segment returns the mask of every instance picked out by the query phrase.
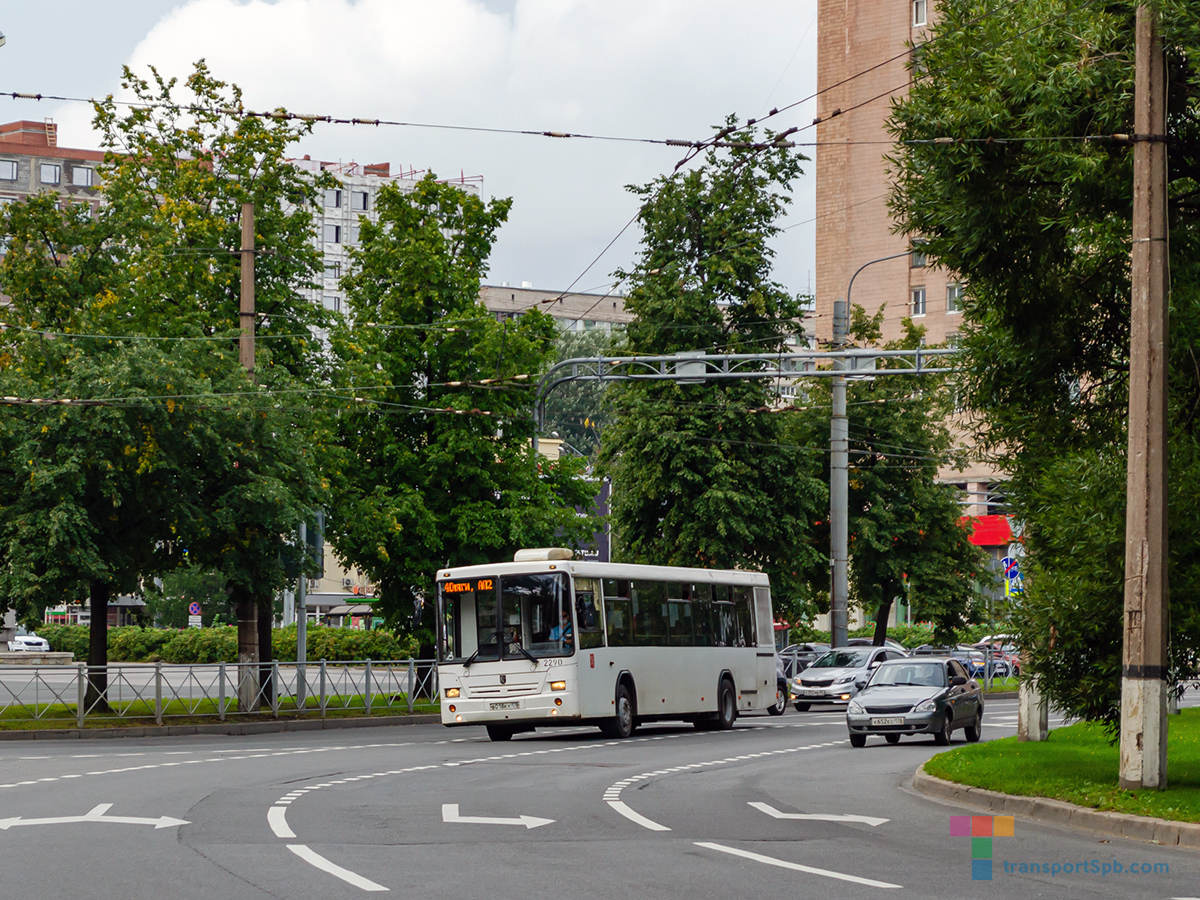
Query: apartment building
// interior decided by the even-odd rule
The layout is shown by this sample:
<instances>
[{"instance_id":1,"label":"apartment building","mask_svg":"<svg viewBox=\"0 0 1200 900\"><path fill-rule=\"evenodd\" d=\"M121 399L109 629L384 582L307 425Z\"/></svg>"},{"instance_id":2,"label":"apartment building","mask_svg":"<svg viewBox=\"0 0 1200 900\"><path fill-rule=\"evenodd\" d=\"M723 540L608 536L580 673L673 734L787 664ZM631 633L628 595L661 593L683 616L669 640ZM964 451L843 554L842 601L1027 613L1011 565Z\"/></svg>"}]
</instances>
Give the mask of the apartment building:
<instances>
[{"instance_id":1,"label":"apartment building","mask_svg":"<svg viewBox=\"0 0 1200 900\"><path fill-rule=\"evenodd\" d=\"M58 147L57 125L49 119L42 122L23 120L0 125L0 205L48 191L63 195L77 202L99 203L97 169L103 162L105 155L103 151Z\"/></svg>"},{"instance_id":2,"label":"apartment building","mask_svg":"<svg viewBox=\"0 0 1200 900\"><path fill-rule=\"evenodd\" d=\"M903 318L909 316L925 327L927 344L954 343L962 326L962 287L952 273L930 266L918 243L896 233L886 205L891 183L886 157L891 151L886 124L892 98L903 97L908 81L912 49L926 39L937 12L928 0L818 0L818 85L816 175L816 214L820 222L816 232L815 332L819 341L831 340L834 300L847 299L872 314L884 308L883 341L900 338ZM1002 505L1002 475L981 462L963 471L943 471L941 478L962 488L965 514L985 518L976 529L979 538L1009 544L1009 526L988 517Z\"/></svg>"}]
</instances>

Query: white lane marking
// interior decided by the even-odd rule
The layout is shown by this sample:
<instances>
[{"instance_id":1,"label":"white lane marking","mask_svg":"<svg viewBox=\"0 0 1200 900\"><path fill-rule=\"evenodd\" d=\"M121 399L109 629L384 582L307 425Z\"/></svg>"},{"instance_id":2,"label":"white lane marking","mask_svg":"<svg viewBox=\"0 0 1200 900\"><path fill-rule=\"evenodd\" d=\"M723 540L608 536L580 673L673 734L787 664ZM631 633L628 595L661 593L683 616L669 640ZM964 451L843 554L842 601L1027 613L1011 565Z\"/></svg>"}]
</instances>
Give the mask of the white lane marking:
<instances>
[{"instance_id":1,"label":"white lane marking","mask_svg":"<svg viewBox=\"0 0 1200 900\"><path fill-rule=\"evenodd\" d=\"M180 761L173 761L91 771L82 774L88 776L100 776L191 764L232 762L262 758L268 754L255 754L252 750L209 751L204 752L249 754L238 756L230 755ZM380 746L391 747L400 747L409 746L414 742L396 742L383 745L349 745L330 747L298 748L278 752L270 755L297 755L313 753L359 750ZM42 778L35 781L23 781L7 783L0 783L0 789L80 777L76 774ZM109 758L113 757L144 756L145 753L109 754ZM69 757L72 758L96 758L101 754L86 754Z\"/></svg>"},{"instance_id":2,"label":"white lane marking","mask_svg":"<svg viewBox=\"0 0 1200 900\"><path fill-rule=\"evenodd\" d=\"M273 832L277 838L286 839L294 839L296 835L287 823L286 818L286 807L282 806L272 806L268 811L268 822Z\"/></svg>"},{"instance_id":3,"label":"white lane marking","mask_svg":"<svg viewBox=\"0 0 1200 900\"><path fill-rule=\"evenodd\" d=\"M868 886L882 888L901 888L901 885L874 880L839 872L807 866L710 842L695 842L696 846L717 851L773 866Z\"/></svg>"},{"instance_id":4,"label":"white lane marking","mask_svg":"<svg viewBox=\"0 0 1200 900\"><path fill-rule=\"evenodd\" d=\"M632 784L681 771L718 766L758 758L762 758L822 748L847 743L848 739L756 753L684 765L669 769L657 770L628 777L611 785L604 793L603 798L613 809L633 822L651 830L671 830L636 812L620 801L621 792Z\"/></svg>"},{"instance_id":5,"label":"white lane marking","mask_svg":"<svg viewBox=\"0 0 1200 900\"><path fill-rule=\"evenodd\" d=\"M317 868L365 891L373 892L390 890L386 887L371 881L351 871L333 863L303 844L289 844L287 848L300 858Z\"/></svg>"},{"instance_id":6,"label":"white lane marking","mask_svg":"<svg viewBox=\"0 0 1200 900\"><path fill-rule=\"evenodd\" d=\"M829 821L834 822L851 822L867 824L873 827L886 823L890 819L851 814L817 814L785 813L765 803L759 802L749 802L748 805L776 819Z\"/></svg>"},{"instance_id":7,"label":"white lane marking","mask_svg":"<svg viewBox=\"0 0 1200 900\"><path fill-rule=\"evenodd\" d=\"M17 759L24 760L43 760L50 759L50 756L24 756Z\"/></svg>"},{"instance_id":8,"label":"white lane marking","mask_svg":"<svg viewBox=\"0 0 1200 900\"><path fill-rule=\"evenodd\" d=\"M153 825L156 830L164 828L189 824L188 821L165 816L155 819L150 818L115 816L105 816L106 811L114 804L107 803L96 806L86 814L81 816L73 816L26 819L19 817L0 819L0 831L19 826L28 826L85 823Z\"/></svg>"},{"instance_id":9,"label":"white lane marking","mask_svg":"<svg viewBox=\"0 0 1200 900\"><path fill-rule=\"evenodd\" d=\"M652 831L672 831L669 827L660 824L643 816L627 806L624 802L617 800L608 800L608 805L618 813L638 825Z\"/></svg>"},{"instance_id":10,"label":"white lane marking","mask_svg":"<svg viewBox=\"0 0 1200 900\"><path fill-rule=\"evenodd\" d=\"M524 815L517 817L496 817L462 816L459 811L459 804L442 804L442 811L443 823L450 823L487 824L502 825L523 825L527 830L553 823L556 820Z\"/></svg>"}]
</instances>

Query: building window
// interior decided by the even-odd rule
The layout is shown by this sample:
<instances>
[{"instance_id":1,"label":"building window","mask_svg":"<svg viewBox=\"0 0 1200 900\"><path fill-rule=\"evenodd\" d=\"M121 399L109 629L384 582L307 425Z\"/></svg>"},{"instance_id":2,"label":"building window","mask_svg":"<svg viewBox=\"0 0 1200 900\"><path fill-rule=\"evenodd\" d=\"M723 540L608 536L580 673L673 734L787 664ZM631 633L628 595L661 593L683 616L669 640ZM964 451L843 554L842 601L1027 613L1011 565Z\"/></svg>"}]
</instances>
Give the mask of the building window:
<instances>
[{"instance_id":1,"label":"building window","mask_svg":"<svg viewBox=\"0 0 1200 900\"><path fill-rule=\"evenodd\" d=\"M330 299L330 305L333 311L337 313L341 313L342 299L340 296L332 296Z\"/></svg>"},{"instance_id":2,"label":"building window","mask_svg":"<svg viewBox=\"0 0 1200 900\"><path fill-rule=\"evenodd\" d=\"M910 308L912 317L924 316L926 312L926 292L925 287L913 287L910 292L911 298Z\"/></svg>"},{"instance_id":3,"label":"building window","mask_svg":"<svg viewBox=\"0 0 1200 900\"><path fill-rule=\"evenodd\" d=\"M350 193L351 209L357 211L364 212L368 210L368 193L364 191L353 191Z\"/></svg>"},{"instance_id":4,"label":"building window","mask_svg":"<svg viewBox=\"0 0 1200 900\"><path fill-rule=\"evenodd\" d=\"M927 0L913 0L912 6L913 16L913 21L912 23L914 27L925 26L927 23Z\"/></svg>"},{"instance_id":5,"label":"building window","mask_svg":"<svg viewBox=\"0 0 1200 900\"><path fill-rule=\"evenodd\" d=\"M353 245L357 245L359 242L359 227L351 225L346 228L346 243Z\"/></svg>"},{"instance_id":6,"label":"building window","mask_svg":"<svg viewBox=\"0 0 1200 900\"><path fill-rule=\"evenodd\" d=\"M946 335L946 347L949 349L961 349L961 334L958 332L951 332Z\"/></svg>"},{"instance_id":7,"label":"building window","mask_svg":"<svg viewBox=\"0 0 1200 900\"><path fill-rule=\"evenodd\" d=\"M340 244L342 237L341 229L340 225L326 224L323 227L323 238L324 242L329 243Z\"/></svg>"},{"instance_id":8,"label":"building window","mask_svg":"<svg viewBox=\"0 0 1200 900\"><path fill-rule=\"evenodd\" d=\"M911 260L910 264L912 268L923 268L927 266L927 256L924 249L924 241L914 241L911 246Z\"/></svg>"},{"instance_id":9,"label":"building window","mask_svg":"<svg viewBox=\"0 0 1200 900\"><path fill-rule=\"evenodd\" d=\"M948 284L946 290L946 313L956 313L961 312L961 307L962 287L958 284Z\"/></svg>"},{"instance_id":10,"label":"building window","mask_svg":"<svg viewBox=\"0 0 1200 900\"><path fill-rule=\"evenodd\" d=\"M95 170L89 167L72 166L72 183L77 186L90 187L94 186L96 182L95 177Z\"/></svg>"},{"instance_id":11,"label":"building window","mask_svg":"<svg viewBox=\"0 0 1200 900\"><path fill-rule=\"evenodd\" d=\"M0 160L0 180L15 181L18 173L17 162L14 160Z\"/></svg>"},{"instance_id":12,"label":"building window","mask_svg":"<svg viewBox=\"0 0 1200 900\"><path fill-rule=\"evenodd\" d=\"M61 165L42 163L40 166L40 182L43 184L59 184L61 180Z\"/></svg>"},{"instance_id":13,"label":"building window","mask_svg":"<svg viewBox=\"0 0 1200 900\"><path fill-rule=\"evenodd\" d=\"M342 275L342 266L341 262L327 262L325 265L325 274L327 278L336 279L340 279Z\"/></svg>"},{"instance_id":14,"label":"building window","mask_svg":"<svg viewBox=\"0 0 1200 900\"><path fill-rule=\"evenodd\" d=\"M341 208L341 203L342 191L338 189L327 189L324 194L324 206L327 208Z\"/></svg>"}]
</instances>

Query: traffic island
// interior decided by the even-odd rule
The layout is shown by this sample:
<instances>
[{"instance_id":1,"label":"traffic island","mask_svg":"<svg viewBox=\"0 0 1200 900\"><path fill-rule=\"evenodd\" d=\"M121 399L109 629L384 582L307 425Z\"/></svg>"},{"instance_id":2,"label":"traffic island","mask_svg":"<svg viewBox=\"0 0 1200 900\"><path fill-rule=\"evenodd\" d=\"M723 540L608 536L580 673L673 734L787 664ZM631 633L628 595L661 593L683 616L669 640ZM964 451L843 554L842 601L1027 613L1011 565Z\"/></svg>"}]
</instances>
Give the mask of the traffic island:
<instances>
[{"instance_id":1,"label":"traffic island","mask_svg":"<svg viewBox=\"0 0 1200 900\"><path fill-rule=\"evenodd\" d=\"M1123 791L1118 786L1118 749L1102 726L1083 723L1056 729L1045 742L1018 742L1015 737L964 746L929 759L912 780L914 788L929 795L1006 815L1017 815L1096 831L1104 834L1200 849L1200 709L1189 709L1169 719L1168 788L1164 790Z\"/></svg>"}]
</instances>

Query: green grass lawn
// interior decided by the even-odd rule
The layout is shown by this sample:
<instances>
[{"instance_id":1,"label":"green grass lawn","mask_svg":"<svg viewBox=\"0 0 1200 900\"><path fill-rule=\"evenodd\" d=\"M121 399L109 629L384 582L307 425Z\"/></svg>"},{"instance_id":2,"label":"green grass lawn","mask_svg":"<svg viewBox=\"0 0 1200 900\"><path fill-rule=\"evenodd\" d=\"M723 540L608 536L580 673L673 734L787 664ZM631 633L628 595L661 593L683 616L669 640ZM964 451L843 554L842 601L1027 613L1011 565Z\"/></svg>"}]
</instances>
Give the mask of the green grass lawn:
<instances>
[{"instance_id":1,"label":"green grass lawn","mask_svg":"<svg viewBox=\"0 0 1200 900\"><path fill-rule=\"evenodd\" d=\"M74 706L57 703L8 707L0 711L0 730L55 728L76 728L76 711ZM155 725L154 703L140 700L114 705L114 712L107 714L89 713L85 722L85 728ZM215 700L182 701L173 700L163 704L164 725L220 723ZM330 695L326 699L326 718L366 715L363 695ZM376 695L372 699L372 715L408 715L407 700L404 695ZM310 695L306 700L306 712L300 715L293 697L281 699L279 719L319 718L319 699ZM226 701L226 721L265 721L274 719L268 704L260 713L245 715L237 714L237 702L235 698ZM413 714L439 713L441 706L422 697L414 701Z\"/></svg>"},{"instance_id":2,"label":"green grass lawn","mask_svg":"<svg viewBox=\"0 0 1200 900\"><path fill-rule=\"evenodd\" d=\"M1118 788L1119 747L1109 743L1103 727L1085 723L1054 729L1046 742L1018 742L1015 737L966 746L932 757L925 765L926 773L949 781L1015 795L1049 797L1086 807L1200 823L1200 708L1190 708L1168 718L1168 789L1129 792Z\"/></svg>"}]
</instances>

